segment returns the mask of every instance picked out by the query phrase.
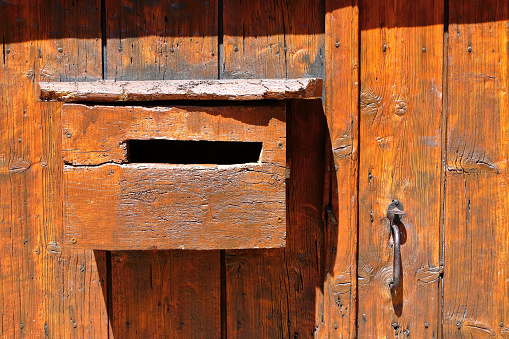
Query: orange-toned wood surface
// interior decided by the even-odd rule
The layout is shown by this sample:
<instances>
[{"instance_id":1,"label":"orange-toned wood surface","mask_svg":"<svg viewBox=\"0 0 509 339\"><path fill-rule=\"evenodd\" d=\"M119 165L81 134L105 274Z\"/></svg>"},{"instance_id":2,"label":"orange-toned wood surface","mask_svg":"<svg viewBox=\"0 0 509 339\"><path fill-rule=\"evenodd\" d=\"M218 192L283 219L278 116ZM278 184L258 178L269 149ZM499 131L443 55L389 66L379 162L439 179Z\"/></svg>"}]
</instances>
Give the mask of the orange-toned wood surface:
<instances>
[{"instance_id":1,"label":"orange-toned wood surface","mask_svg":"<svg viewBox=\"0 0 509 339\"><path fill-rule=\"evenodd\" d=\"M288 114L290 121L288 139L288 149L291 155L290 170L291 175L287 182L287 232L286 245L284 249L226 251L226 279L227 337L250 337L257 336L266 337L309 336L315 331L316 321L319 325L322 317L316 318L324 311L321 307L321 290L323 275L323 255L322 202L325 129L325 121L321 108L321 101L305 101L292 104Z\"/></svg>"},{"instance_id":2,"label":"orange-toned wood surface","mask_svg":"<svg viewBox=\"0 0 509 339\"><path fill-rule=\"evenodd\" d=\"M0 2L0 36L2 40L0 63L0 337L5 338L67 338L74 337L103 338L108 336L108 321L99 272L106 271L104 253L88 251L72 251L62 246L61 239L62 225L62 164L60 138L60 103L44 104L36 101L36 81L95 80L101 76L100 38L100 1L89 1L78 4L67 1L13 1Z\"/></svg>"},{"instance_id":3,"label":"orange-toned wood surface","mask_svg":"<svg viewBox=\"0 0 509 339\"><path fill-rule=\"evenodd\" d=\"M215 166L150 164L107 164L99 166L66 166L64 170L64 210L65 232L64 244L69 247L114 250L183 249L208 250L212 249L267 248L281 247L285 245L286 229L285 168L274 164L252 164Z\"/></svg>"},{"instance_id":4,"label":"orange-toned wood surface","mask_svg":"<svg viewBox=\"0 0 509 339\"><path fill-rule=\"evenodd\" d=\"M425 0L409 2L377 1L360 1L361 14L360 67L361 76L359 154L359 203L358 278L358 338L408 336L423 338L439 336L441 321L439 280L441 271L439 253L440 248L441 166L441 132L443 53L443 26L444 6L441 1L430 2ZM403 275L399 288L392 290L389 286L393 279L393 258L392 238L386 212L392 199L399 199L406 213L400 226Z\"/></svg>"},{"instance_id":5,"label":"orange-toned wood surface","mask_svg":"<svg viewBox=\"0 0 509 339\"><path fill-rule=\"evenodd\" d=\"M106 43L105 74L107 79L116 80L144 80L209 79L217 78L218 52L218 5L217 0L193 0L176 2L167 0L157 1L118 1L106 0L105 5L106 31L107 45Z\"/></svg>"},{"instance_id":6,"label":"orange-toned wood surface","mask_svg":"<svg viewBox=\"0 0 509 339\"><path fill-rule=\"evenodd\" d=\"M224 56L220 66L220 73L225 79L246 78L283 78L322 77L324 70L324 60L325 56L323 32L324 28L324 5L322 1L301 0L293 1L271 0L256 1L252 0L244 1L223 1L223 43Z\"/></svg>"},{"instance_id":7,"label":"orange-toned wood surface","mask_svg":"<svg viewBox=\"0 0 509 339\"><path fill-rule=\"evenodd\" d=\"M111 337L144 338L163 336L187 338L197 336L216 338L221 336L220 289L220 251L208 251L201 254L178 257L174 251L150 252L140 255L133 255L129 252L111 252L112 298L112 330ZM218 1L200 0L175 2L166 0L158 1L121 2L107 0L105 18L107 25L106 29L107 49L105 61L106 79L117 80L216 79L218 72ZM154 281L153 276L160 280L152 286L160 291L156 294L138 294L136 286L144 286L147 281ZM170 267L202 267L192 275L178 276ZM180 305L162 314L160 305ZM151 268L147 270L135 270L131 267L146 267ZM171 280L172 285L159 285ZM153 323L156 327L146 327L147 323ZM197 327L201 329L201 335L196 332ZM201 300L211 300L207 304ZM166 262L163 267L162 257ZM155 277L153 272L160 272ZM177 293L183 290L188 293ZM122 299L122 303L114 302ZM174 327L178 320L178 327Z\"/></svg>"},{"instance_id":8,"label":"orange-toned wood surface","mask_svg":"<svg viewBox=\"0 0 509 339\"><path fill-rule=\"evenodd\" d=\"M449 64L448 72L446 169L444 275L444 337L465 338L509 338L509 178L508 170L509 148L509 100L507 90L509 86L509 3L505 1L484 1L472 2L450 1L450 17L448 50Z\"/></svg>"},{"instance_id":9,"label":"orange-toned wood surface","mask_svg":"<svg viewBox=\"0 0 509 339\"><path fill-rule=\"evenodd\" d=\"M62 112L63 120L62 133L64 161L70 165L64 167L64 198L65 244L70 247L113 250L146 249L198 249L271 248L284 246L286 233L286 122L285 103L268 106L233 106L199 107L195 106L159 107L65 105ZM129 164L127 142L132 139L141 140L151 139L252 142L261 142L262 151L257 160L251 163L229 165Z\"/></svg>"},{"instance_id":10,"label":"orange-toned wood surface","mask_svg":"<svg viewBox=\"0 0 509 339\"><path fill-rule=\"evenodd\" d=\"M216 337L310 337L339 338L400 337L508 337L507 233L508 213L507 156L508 142L508 1L494 0L391 2L331 0L261 1L129 1L78 1L12 0L0 2L0 267L0 336L8 338L33 337L65 338ZM243 78L291 78L324 77L325 102L294 103L288 110L292 134L287 134L292 175L288 182L288 228L286 249L218 251L135 251L115 252L72 250L63 245L63 163L60 103L37 103L37 81L141 80ZM402 246L404 275L403 294L391 295L388 287L393 263L390 233L384 215L389 200L397 196L405 206L406 241ZM332 209L330 216L324 211L329 202Z\"/></svg>"},{"instance_id":11,"label":"orange-toned wood surface","mask_svg":"<svg viewBox=\"0 0 509 339\"><path fill-rule=\"evenodd\" d=\"M320 332L323 325L323 292L324 262L323 198L325 154L319 150L325 147L325 124L322 102L294 102L289 110L288 149L290 155L291 176L287 183L288 191L288 211L287 244L285 250L241 251L226 251L226 288L226 337L308 337ZM324 66L324 28L323 3L312 1L223 1L224 57L221 63L221 74L226 78L275 78L313 76L323 76Z\"/></svg>"},{"instance_id":12,"label":"orange-toned wood surface","mask_svg":"<svg viewBox=\"0 0 509 339\"><path fill-rule=\"evenodd\" d=\"M73 165L98 165L106 163L125 163L129 162L127 146L128 140L149 140L153 139L207 141L262 142L263 150L260 159L261 163L278 165L284 169L286 162L286 103L260 106L157 106L150 107L130 106L89 106L77 104L66 104L63 109L62 136L64 162Z\"/></svg>"},{"instance_id":13,"label":"orange-toned wood surface","mask_svg":"<svg viewBox=\"0 0 509 339\"><path fill-rule=\"evenodd\" d=\"M327 174L330 179L330 192L325 192L332 215L326 217L326 240L325 244L327 275L324 282L324 323L320 337L333 338L355 338L357 326L356 296L357 292L357 230L358 136L359 60L359 13L358 0L326 0L325 28L326 72L325 110L328 123L333 160L327 163Z\"/></svg>"},{"instance_id":14,"label":"orange-toned wood surface","mask_svg":"<svg viewBox=\"0 0 509 339\"><path fill-rule=\"evenodd\" d=\"M220 290L220 260L210 260L210 251L200 251L174 250L172 251L133 251L115 252L112 256L112 283L114 290L112 297L112 307L114 311L112 315L113 332L109 337L120 338L219 338L221 322L220 301L220 293L209 293Z\"/></svg>"}]
</instances>

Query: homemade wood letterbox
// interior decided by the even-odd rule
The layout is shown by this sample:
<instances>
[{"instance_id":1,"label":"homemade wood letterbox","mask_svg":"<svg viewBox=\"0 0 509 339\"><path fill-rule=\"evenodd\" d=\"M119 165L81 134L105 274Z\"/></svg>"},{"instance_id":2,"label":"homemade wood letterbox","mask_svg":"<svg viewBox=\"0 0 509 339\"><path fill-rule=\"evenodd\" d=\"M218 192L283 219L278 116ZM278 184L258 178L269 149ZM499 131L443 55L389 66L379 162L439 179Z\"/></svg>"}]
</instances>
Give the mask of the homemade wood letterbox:
<instances>
[{"instance_id":1,"label":"homemade wood letterbox","mask_svg":"<svg viewBox=\"0 0 509 339\"><path fill-rule=\"evenodd\" d=\"M41 100L63 100L62 119L62 143L64 167L64 245L79 248L111 250L144 249L219 249L280 247L285 245L286 225L286 194L285 181L289 174L286 164L286 103L282 100L315 98L321 96L321 80L317 79L281 80L167 81L70 83L40 83ZM206 100L189 104L167 100ZM243 100L243 103L229 103L228 100ZM260 102L253 102L260 99L270 99Z\"/></svg>"}]
</instances>

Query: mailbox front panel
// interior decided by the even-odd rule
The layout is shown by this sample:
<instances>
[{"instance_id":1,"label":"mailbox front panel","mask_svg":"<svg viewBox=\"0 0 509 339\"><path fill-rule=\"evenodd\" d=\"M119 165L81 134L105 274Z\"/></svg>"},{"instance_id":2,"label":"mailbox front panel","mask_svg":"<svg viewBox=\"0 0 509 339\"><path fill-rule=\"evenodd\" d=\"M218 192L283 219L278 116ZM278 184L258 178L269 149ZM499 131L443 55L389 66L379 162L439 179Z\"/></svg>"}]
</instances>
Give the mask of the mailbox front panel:
<instances>
[{"instance_id":1,"label":"mailbox front panel","mask_svg":"<svg viewBox=\"0 0 509 339\"><path fill-rule=\"evenodd\" d=\"M262 106L184 106L174 107L118 106L93 106L77 104L64 104L62 138L64 154L64 181L65 245L81 248L112 250L143 249L220 249L281 247L285 245L286 225L286 112L284 103Z\"/></svg>"}]
</instances>

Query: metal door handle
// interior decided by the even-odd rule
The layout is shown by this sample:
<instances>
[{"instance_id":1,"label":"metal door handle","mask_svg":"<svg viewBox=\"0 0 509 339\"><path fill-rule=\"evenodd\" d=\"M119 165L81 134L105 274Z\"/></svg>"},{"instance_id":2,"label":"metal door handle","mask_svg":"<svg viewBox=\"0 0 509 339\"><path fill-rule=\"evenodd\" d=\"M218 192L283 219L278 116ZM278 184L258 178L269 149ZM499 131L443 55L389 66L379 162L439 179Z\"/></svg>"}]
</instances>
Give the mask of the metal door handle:
<instances>
[{"instance_id":1,"label":"metal door handle","mask_svg":"<svg viewBox=\"0 0 509 339\"><path fill-rule=\"evenodd\" d=\"M405 214L403 210L403 205L395 198L388 207L387 212L387 218L389 219L392 232L393 232L394 248L393 280L390 284L391 290L396 290L399 285L402 272L402 267L400 247L400 234L398 224L401 216Z\"/></svg>"}]
</instances>

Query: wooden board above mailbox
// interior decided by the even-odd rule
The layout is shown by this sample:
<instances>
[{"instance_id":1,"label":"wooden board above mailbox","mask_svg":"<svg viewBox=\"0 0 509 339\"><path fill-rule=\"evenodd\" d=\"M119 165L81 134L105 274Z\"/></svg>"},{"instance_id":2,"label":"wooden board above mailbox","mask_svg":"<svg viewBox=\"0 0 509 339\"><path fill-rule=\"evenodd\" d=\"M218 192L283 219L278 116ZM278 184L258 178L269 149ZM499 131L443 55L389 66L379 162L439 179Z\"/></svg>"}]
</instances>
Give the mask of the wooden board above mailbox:
<instances>
[{"instance_id":1,"label":"wooden board above mailbox","mask_svg":"<svg viewBox=\"0 0 509 339\"><path fill-rule=\"evenodd\" d=\"M212 105L171 105L167 102L142 106L129 104L117 105L65 103L62 110L62 141L64 160L64 244L70 247L107 250L150 249L217 249L268 248L285 246L286 228L286 190L285 181L287 176L286 141L286 106L284 102L268 101L238 105L230 105L223 101ZM41 97L47 100L77 98L69 88L77 89L76 84L41 84ZM321 86L321 81L312 92L301 91L296 97L315 97ZM287 95L279 93L279 99L289 98L291 80L285 86L280 79L278 86L286 90ZM98 85L90 84L82 86L101 87L102 94L108 91L103 82ZM142 83L128 85L135 88L151 88ZM61 92L55 91L55 86L61 86ZM78 99L85 102L84 97L81 93ZM163 99L172 99L166 93Z\"/></svg>"}]
</instances>

